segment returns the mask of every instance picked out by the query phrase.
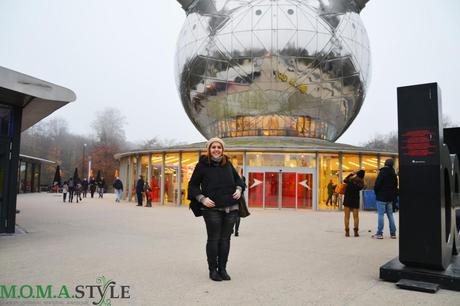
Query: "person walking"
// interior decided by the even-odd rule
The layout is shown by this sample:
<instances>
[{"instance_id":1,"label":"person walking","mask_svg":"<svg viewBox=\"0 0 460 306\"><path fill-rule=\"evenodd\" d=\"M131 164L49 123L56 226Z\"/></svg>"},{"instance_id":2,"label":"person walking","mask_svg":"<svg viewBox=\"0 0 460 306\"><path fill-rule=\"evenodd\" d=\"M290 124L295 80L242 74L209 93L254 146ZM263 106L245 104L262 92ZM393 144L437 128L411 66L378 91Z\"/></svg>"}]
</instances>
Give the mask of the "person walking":
<instances>
[{"instance_id":1,"label":"person walking","mask_svg":"<svg viewBox=\"0 0 460 306\"><path fill-rule=\"evenodd\" d=\"M69 189L67 181L64 181L62 188L63 197L63 201L65 204L66 200L67 194L69 190L68 191L68 187Z\"/></svg>"},{"instance_id":2,"label":"person walking","mask_svg":"<svg viewBox=\"0 0 460 306\"><path fill-rule=\"evenodd\" d=\"M74 178L69 178L68 182L69 198L69 202L72 203L73 201L74 194L75 190L75 185L73 179Z\"/></svg>"},{"instance_id":3,"label":"person walking","mask_svg":"<svg viewBox=\"0 0 460 306\"><path fill-rule=\"evenodd\" d=\"M99 197L97 198L103 198L103 196L105 191L106 185L104 177L101 177L100 181L98 183L98 187Z\"/></svg>"},{"instance_id":4,"label":"person walking","mask_svg":"<svg viewBox=\"0 0 460 306\"><path fill-rule=\"evenodd\" d=\"M137 206L143 206L143 198L144 186L145 182L144 182L142 174L141 176L140 174L136 183L136 191L137 199L138 203Z\"/></svg>"},{"instance_id":5,"label":"person walking","mask_svg":"<svg viewBox=\"0 0 460 306\"><path fill-rule=\"evenodd\" d=\"M82 182L82 192L83 198L86 198L87 197L88 187L88 182L87 178L84 178Z\"/></svg>"},{"instance_id":6,"label":"person walking","mask_svg":"<svg viewBox=\"0 0 460 306\"><path fill-rule=\"evenodd\" d=\"M115 181L113 183L113 187L115 191L116 198L116 202L118 202L118 204L121 200L123 191L123 186L122 181L118 178L120 177L116 177Z\"/></svg>"},{"instance_id":7,"label":"person walking","mask_svg":"<svg viewBox=\"0 0 460 306\"><path fill-rule=\"evenodd\" d=\"M238 237L239 235L239 230L241 219L239 214L238 214L235 224L235 236ZM241 176L242 182L243 180L244 189L248 188L247 187L246 183L246 179L245 176ZM242 195L243 197L243 194Z\"/></svg>"},{"instance_id":8,"label":"person walking","mask_svg":"<svg viewBox=\"0 0 460 306\"><path fill-rule=\"evenodd\" d=\"M351 211L353 213L354 229L354 236L359 238L359 210L360 196L359 192L364 188L364 182L365 170L360 170L350 174L345 178L343 182L347 185L345 192L343 205L344 207L344 214L345 234L346 238L350 236L349 231L349 225Z\"/></svg>"},{"instance_id":9,"label":"person walking","mask_svg":"<svg viewBox=\"0 0 460 306\"><path fill-rule=\"evenodd\" d=\"M384 165L384 167L380 169L375 183L374 190L376 196L376 200L378 216L378 222L377 231L373 238L379 239L383 239L384 219L384 214L386 213L389 223L390 236L392 239L396 239L396 228L393 213L393 202L397 200L398 186L398 179L394 167L394 159L386 159Z\"/></svg>"},{"instance_id":10,"label":"person walking","mask_svg":"<svg viewBox=\"0 0 460 306\"><path fill-rule=\"evenodd\" d=\"M96 190L97 184L94 177L91 177L89 182L89 186L91 197L92 198L94 198L94 194Z\"/></svg>"},{"instance_id":11,"label":"person walking","mask_svg":"<svg viewBox=\"0 0 460 306\"><path fill-rule=\"evenodd\" d=\"M331 206L334 206L333 200L333 196L334 192L336 186L333 183L332 179L330 179L330 181L327 186L327 191L328 197L326 202L326 206L329 206L329 202Z\"/></svg>"},{"instance_id":12,"label":"person walking","mask_svg":"<svg viewBox=\"0 0 460 306\"><path fill-rule=\"evenodd\" d=\"M207 154L201 157L194 170L188 186L188 191L189 199L199 201L202 205L202 212L206 226L207 236L206 252L210 279L214 281L230 280L231 278L226 270L230 247L230 239L238 214L238 201L244 190L244 183L232 165L228 157L224 155L224 143L222 139L218 138L211 138L207 143Z\"/></svg>"}]
</instances>

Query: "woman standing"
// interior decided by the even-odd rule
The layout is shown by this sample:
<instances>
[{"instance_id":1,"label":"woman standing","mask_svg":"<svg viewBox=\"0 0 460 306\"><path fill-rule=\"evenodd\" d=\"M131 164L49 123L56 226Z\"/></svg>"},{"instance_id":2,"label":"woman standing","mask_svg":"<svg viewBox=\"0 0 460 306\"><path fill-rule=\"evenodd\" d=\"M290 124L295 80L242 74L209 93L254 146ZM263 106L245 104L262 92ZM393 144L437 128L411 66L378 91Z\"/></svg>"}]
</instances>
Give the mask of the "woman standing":
<instances>
[{"instance_id":1,"label":"woman standing","mask_svg":"<svg viewBox=\"0 0 460 306\"><path fill-rule=\"evenodd\" d=\"M231 279L226 270L227 263L230 247L230 237L238 215L238 199L240 198L244 188L244 184L227 157L223 154L224 150L224 143L222 139L218 138L211 138L207 143L207 155L202 156L196 166L189 183L188 190L189 199L196 200L202 204L202 211L206 226L207 232L207 238L206 251L209 270L209 277L215 281L229 280Z\"/></svg>"},{"instance_id":2,"label":"woman standing","mask_svg":"<svg viewBox=\"0 0 460 306\"><path fill-rule=\"evenodd\" d=\"M351 210L353 212L354 228L354 236L357 237L359 236L359 214L358 216L360 197L359 193L364 187L364 182L365 170L359 170L348 175L344 180L347 185L344 197L344 211L345 215L344 219L345 227L345 236L348 237L350 236L349 231L349 224Z\"/></svg>"}]
</instances>

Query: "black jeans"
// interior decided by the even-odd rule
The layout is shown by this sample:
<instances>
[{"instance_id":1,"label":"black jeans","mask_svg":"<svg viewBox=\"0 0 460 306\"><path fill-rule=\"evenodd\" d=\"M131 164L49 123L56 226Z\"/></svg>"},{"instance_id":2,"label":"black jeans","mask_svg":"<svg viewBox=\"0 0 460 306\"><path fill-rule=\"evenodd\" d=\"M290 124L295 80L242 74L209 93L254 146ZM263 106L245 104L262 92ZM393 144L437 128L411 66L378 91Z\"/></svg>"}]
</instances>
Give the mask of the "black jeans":
<instances>
[{"instance_id":1,"label":"black jeans","mask_svg":"<svg viewBox=\"0 0 460 306\"><path fill-rule=\"evenodd\" d=\"M221 211L210 209L203 210L203 215L206 225L208 239L207 240L206 250L209 269L211 270L217 268L225 270L230 249L230 237L238 215L238 211L231 211L228 213Z\"/></svg>"},{"instance_id":2,"label":"black jeans","mask_svg":"<svg viewBox=\"0 0 460 306\"><path fill-rule=\"evenodd\" d=\"M143 197L142 192L136 192L138 204L136 205L141 206L143 205Z\"/></svg>"}]
</instances>

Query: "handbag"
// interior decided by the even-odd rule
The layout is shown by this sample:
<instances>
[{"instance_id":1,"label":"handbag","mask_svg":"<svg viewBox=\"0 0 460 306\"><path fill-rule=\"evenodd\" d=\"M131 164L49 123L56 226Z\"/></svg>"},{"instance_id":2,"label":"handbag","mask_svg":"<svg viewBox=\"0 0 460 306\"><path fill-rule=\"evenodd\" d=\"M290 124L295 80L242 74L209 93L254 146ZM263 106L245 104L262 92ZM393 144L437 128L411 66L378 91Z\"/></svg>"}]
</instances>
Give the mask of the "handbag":
<instances>
[{"instance_id":1,"label":"handbag","mask_svg":"<svg viewBox=\"0 0 460 306\"><path fill-rule=\"evenodd\" d=\"M196 200L194 199L192 199L189 205L189 209L191 209L196 218L202 216L202 212L201 207L202 209L202 204Z\"/></svg>"},{"instance_id":2,"label":"handbag","mask_svg":"<svg viewBox=\"0 0 460 306\"><path fill-rule=\"evenodd\" d=\"M239 216L242 218L244 218L250 215L250 213L247 206L246 201L243 194L242 194L238 202L239 210Z\"/></svg>"},{"instance_id":3,"label":"handbag","mask_svg":"<svg viewBox=\"0 0 460 306\"><path fill-rule=\"evenodd\" d=\"M238 201L239 212L239 216L242 218L244 218L250 215L250 213L247 206L245 198L243 193L241 193L241 195ZM228 168L234 184L236 185L235 183L235 179L233 175L233 167L230 162Z\"/></svg>"}]
</instances>

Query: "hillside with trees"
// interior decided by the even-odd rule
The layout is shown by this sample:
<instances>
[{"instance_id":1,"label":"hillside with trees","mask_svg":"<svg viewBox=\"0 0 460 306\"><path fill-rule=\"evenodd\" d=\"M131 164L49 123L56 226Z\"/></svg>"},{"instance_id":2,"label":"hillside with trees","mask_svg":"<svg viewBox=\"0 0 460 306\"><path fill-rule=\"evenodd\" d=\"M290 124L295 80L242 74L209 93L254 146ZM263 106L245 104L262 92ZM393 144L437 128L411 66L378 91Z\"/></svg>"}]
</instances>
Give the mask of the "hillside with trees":
<instances>
[{"instance_id":1,"label":"hillside with trees","mask_svg":"<svg viewBox=\"0 0 460 306\"><path fill-rule=\"evenodd\" d=\"M117 161L113 157L115 153L137 149L146 149L178 144L175 140L161 140L156 137L136 143L128 142L125 135L126 118L118 109L110 108L95 113L94 119L89 127L82 127L80 134L70 132L67 120L63 118L53 118L41 121L21 134L21 154L28 155L57 162L53 165L42 164L41 184L52 184L57 165L60 166L62 179L66 180L73 175L75 168L79 168L79 173L82 174L82 165L84 157L85 176L87 176L89 157L92 162L92 173L94 177L99 170L104 177L108 187L111 188L115 173L119 166Z\"/></svg>"}]
</instances>

